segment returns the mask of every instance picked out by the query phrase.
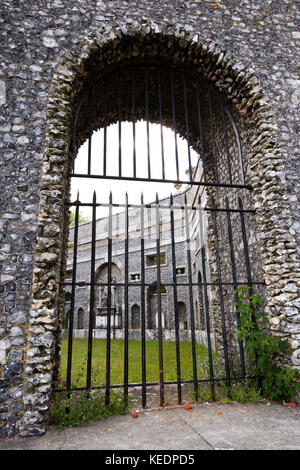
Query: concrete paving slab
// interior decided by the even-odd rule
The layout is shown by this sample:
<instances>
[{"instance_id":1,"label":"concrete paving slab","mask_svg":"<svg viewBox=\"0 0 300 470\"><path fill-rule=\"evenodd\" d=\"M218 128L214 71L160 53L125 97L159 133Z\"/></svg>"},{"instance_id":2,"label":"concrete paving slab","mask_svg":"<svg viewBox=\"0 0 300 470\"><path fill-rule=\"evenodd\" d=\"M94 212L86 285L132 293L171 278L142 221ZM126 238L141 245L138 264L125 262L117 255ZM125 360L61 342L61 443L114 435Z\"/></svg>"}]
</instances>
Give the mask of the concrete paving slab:
<instances>
[{"instance_id":1,"label":"concrete paving slab","mask_svg":"<svg viewBox=\"0 0 300 470\"><path fill-rule=\"evenodd\" d=\"M178 410L178 414L195 430L210 443L214 449L252 450L287 450L300 449L300 407L294 408L276 404L258 404L256 405L236 403L223 405L214 404L206 407L200 405L193 408L193 413L188 413L183 409Z\"/></svg>"},{"instance_id":2,"label":"concrete paving slab","mask_svg":"<svg viewBox=\"0 0 300 470\"><path fill-rule=\"evenodd\" d=\"M0 450L155 450L294 450L300 450L300 407L293 408L274 403L266 404L243 404L239 403L223 404L212 404L196 404L189 412L183 407L165 408L146 411L139 414L138 418L132 418L131 413L124 415L112 416L103 421L93 422L80 427L64 429L60 432L52 426L45 435L40 437L0 439Z\"/></svg>"}]
</instances>

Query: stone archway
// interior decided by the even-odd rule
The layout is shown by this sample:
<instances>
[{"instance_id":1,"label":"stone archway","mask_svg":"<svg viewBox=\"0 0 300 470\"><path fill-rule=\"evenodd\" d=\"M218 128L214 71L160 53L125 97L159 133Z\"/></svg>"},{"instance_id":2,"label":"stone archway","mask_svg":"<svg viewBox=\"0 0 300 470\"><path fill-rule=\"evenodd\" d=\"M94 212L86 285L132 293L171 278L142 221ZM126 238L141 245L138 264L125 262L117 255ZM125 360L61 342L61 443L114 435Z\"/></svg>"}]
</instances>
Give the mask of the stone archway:
<instances>
[{"instance_id":1,"label":"stone archway","mask_svg":"<svg viewBox=\"0 0 300 470\"><path fill-rule=\"evenodd\" d=\"M63 205L64 198L68 197L69 187L66 177L70 164L71 139L72 113L82 90L89 83L89 78L99 66L104 70L122 61L127 62L135 57L153 54L199 71L205 79L210 81L230 99L237 112L242 119L248 132L249 146L245 171L253 190L253 195L257 211L256 220L267 287L267 309L272 327L279 333L291 336L291 332L285 328L289 308L293 308L296 264L289 244L293 239L289 206L284 197L286 190L282 175L283 171L279 141L271 108L256 78L237 61L214 43L207 43L197 36L191 41L183 39L175 30L163 35L161 31L147 33L141 29L127 38L121 38L120 29L107 28L103 33L84 38L80 53L71 52L62 58L54 76L48 102L48 121L41 186L39 218L39 230L36 248L35 266L38 270L34 276L34 288L32 303L36 327L45 323L52 324L53 332L39 336L39 345L33 353L37 361L48 351L51 358L45 369L38 373L28 360L25 378L29 386L24 396L27 420L23 420L22 431L26 434L26 428L46 428L51 381L56 379L58 363L61 309L63 293L57 289L64 272L68 228L65 222L67 214ZM28 336L28 342L36 342L37 334L31 330ZM294 363L298 364L299 349L293 352ZM36 415L34 424L28 419ZM281 252L284 245L284 256Z\"/></svg>"}]
</instances>

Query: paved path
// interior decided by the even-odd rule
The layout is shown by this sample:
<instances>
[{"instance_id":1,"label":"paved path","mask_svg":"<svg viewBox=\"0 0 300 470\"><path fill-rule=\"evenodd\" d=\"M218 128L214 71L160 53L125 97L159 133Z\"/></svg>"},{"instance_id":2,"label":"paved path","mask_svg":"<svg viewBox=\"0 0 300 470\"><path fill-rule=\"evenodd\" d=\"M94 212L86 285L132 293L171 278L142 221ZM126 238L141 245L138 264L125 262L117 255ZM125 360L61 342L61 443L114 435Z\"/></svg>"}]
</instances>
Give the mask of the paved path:
<instances>
[{"instance_id":1,"label":"paved path","mask_svg":"<svg viewBox=\"0 0 300 470\"><path fill-rule=\"evenodd\" d=\"M177 450L300 450L300 406L293 408L274 403L256 405L235 403L219 405L215 403L194 405L191 413L181 407L147 411L135 418L129 414L110 417L106 420L87 424L81 427L65 429L59 433L53 426L43 437L0 439L0 450Z\"/></svg>"}]
</instances>

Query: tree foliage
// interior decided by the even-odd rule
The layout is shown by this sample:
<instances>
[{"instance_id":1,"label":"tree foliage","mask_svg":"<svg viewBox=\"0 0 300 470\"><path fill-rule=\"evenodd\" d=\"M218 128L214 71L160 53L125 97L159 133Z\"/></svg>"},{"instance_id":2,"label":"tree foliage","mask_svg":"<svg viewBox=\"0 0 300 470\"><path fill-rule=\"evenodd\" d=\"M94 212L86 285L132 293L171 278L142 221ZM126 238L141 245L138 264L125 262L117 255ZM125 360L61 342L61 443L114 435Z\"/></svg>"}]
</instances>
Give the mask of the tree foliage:
<instances>
[{"instance_id":1,"label":"tree foliage","mask_svg":"<svg viewBox=\"0 0 300 470\"><path fill-rule=\"evenodd\" d=\"M88 217L85 216L80 213L79 212L78 223L79 224L81 224L86 223L90 221ZM75 212L71 211L70 214L69 222L69 226L70 228L75 226Z\"/></svg>"}]
</instances>

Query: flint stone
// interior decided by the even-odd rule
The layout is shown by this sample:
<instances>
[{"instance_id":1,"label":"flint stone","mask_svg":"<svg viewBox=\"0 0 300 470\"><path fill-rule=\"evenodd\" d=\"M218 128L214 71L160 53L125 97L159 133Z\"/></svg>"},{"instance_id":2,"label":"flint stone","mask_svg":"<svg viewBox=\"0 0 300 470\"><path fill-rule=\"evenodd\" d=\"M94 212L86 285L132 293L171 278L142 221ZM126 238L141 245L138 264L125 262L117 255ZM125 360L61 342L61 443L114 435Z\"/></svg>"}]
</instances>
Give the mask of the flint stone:
<instances>
[{"instance_id":1,"label":"flint stone","mask_svg":"<svg viewBox=\"0 0 300 470\"><path fill-rule=\"evenodd\" d=\"M6 86L4 81L2 80L0 80L0 106L6 103Z\"/></svg>"},{"instance_id":2,"label":"flint stone","mask_svg":"<svg viewBox=\"0 0 300 470\"><path fill-rule=\"evenodd\" d=\"M42 346L47 347L51 347L54 341L52 333L46 333L42 335L38 335L37 337L32 337L31 336L30 341L34 346L38 346L38 347Z\"/></svg>"}]
</instances>

